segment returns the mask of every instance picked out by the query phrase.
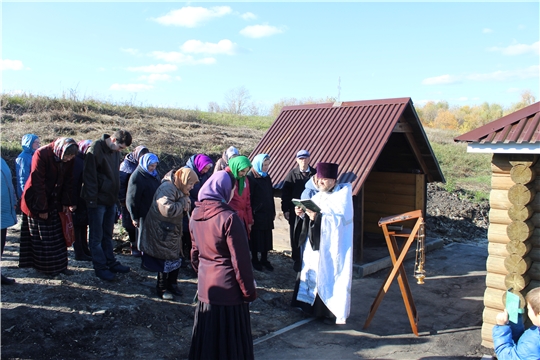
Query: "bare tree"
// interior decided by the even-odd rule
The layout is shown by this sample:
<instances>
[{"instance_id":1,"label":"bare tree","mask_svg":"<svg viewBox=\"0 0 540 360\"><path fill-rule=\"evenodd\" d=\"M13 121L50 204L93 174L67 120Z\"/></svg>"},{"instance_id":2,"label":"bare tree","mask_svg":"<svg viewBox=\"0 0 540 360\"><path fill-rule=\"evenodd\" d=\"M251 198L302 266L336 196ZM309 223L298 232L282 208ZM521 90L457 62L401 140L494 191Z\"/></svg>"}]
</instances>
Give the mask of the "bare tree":
<instances>
[{"instance_id":1,"label":"bare tree","mask_svg":"<svg viewBox=\"0 0 540 360\"><path fill-rule=\"evenodd\" d=\"M220 113L221 109L218 103L213 101L212 101L208 103L208 112Z\"/></svg>"},{"instance_id":2,"label":"bare tree","mask_svg":"<svg viewBox=\"0 0 540 360\"><path fill-rule=\"evenodd\" d=\"M249 101L251 98L249 91L243 86L233 89L229 90L225 95L225 102L223 111L229 113L233 114L242 115L247 113L249 109Z\"/></svg>"}]
</instances>

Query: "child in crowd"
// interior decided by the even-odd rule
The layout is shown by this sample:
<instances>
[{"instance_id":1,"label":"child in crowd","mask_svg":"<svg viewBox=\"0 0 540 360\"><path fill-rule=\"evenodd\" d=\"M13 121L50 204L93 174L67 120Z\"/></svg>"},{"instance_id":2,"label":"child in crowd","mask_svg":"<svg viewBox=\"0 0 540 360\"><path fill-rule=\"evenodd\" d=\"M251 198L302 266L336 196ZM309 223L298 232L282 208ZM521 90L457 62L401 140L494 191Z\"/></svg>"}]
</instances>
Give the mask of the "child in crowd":
<instances>
[{"instance_id":1,"label":"child in crowd","mask_svg":"<svg viewBox=\"0 0 540 360\"><path fill-rule=\"evenodd\" d=\"M528 316L533 325L528 330L524 331L523 316L519 315L518 324L509 323L509 318L507 310L498 314L495 319L497 324L493 329L493 337L495 352L498 360L517 359L523 360L527 359L536 360L540 359L540 288L535 288L526 294L526 299L528 311Z\"/></svg>"}]
</instances>

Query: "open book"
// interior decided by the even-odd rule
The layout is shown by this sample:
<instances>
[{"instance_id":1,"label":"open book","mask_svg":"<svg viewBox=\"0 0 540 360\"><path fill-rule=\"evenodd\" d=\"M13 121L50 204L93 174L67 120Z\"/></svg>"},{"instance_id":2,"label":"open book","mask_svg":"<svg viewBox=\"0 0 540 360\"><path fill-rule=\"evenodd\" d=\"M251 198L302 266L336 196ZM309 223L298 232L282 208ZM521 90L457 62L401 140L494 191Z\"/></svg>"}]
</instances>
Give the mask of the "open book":
<instances>
[{"instance_id":1,"label":"open book","mask_svg":"<svg viewBox=\"0 0 540 360\"><path fill-rule=\"evenodd\" d=\"M292 199L293 204L298 207L300 207L304 212L307 209L311 210L315 212L319 212L321 211L320 207L316 204L310 199L303 199L305 200L297 199Z\"/></svg>"}]
</instances>

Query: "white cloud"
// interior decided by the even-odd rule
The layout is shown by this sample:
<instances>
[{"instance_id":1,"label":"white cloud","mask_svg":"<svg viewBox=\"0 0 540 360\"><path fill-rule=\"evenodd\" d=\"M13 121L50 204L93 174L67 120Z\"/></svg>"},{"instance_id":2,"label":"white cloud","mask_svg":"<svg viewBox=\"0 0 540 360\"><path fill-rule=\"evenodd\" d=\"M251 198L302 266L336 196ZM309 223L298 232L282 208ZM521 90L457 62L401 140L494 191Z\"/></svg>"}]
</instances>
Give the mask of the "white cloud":
<instances>
[{"instance_id":1,"label":"white cloud","mask_svg":"<svg viewBox=\"0 0 540 360\"><path fill-rule=\"evenodd\" d=\"M423 106L427 104L428 102L432 102L436 103L440 101L439 99L421 99L423 100L415 101L415 104Z\"/></svg>"},{"instance_id":2,"label":"white cloud","mask_svg":"<svg viewBox=\"0 0 540 360\"><path fill-rule=\"evenodd\" d=\"M121 84L115 83L110 86L110 90L121 91L135 92L148 90L153 89L153 85L141 84Z\"/></svg>"},{"instance_id":3,"label":"white cloud","mask_svg":"<svg viewBox=\"0 0 540 360\"><path fill-rule=\"evenodd\" d=\"M247 37L254 38L258 38L270 36L284 32L284 29L273 26L267 25L255 25L251 26L248 26L241 30L239 33Z\"/></svg>"},{"instance_id":4,"label":"white cloud","mask_svg":"<svg viewBox=\"0 0 540 360\"><path fill-rule=\"evenodd\" d=\"M258 17L254 14L250 12L246 12L246 13L239 15L243 18L241 19L248 20L253 20L257 18Z\"/></svg>"},{"instance_id":5,"label":"white cloud","mask_svg":"<svg viewBox=\"0 0 540 360\"><path fill-rule=\"evenodd\" d=\"M140 54L138 49L130 48L120 48L121 51L135 56Z\"/></svg>"},{"instance_id":6,"label":"white cloud","mask_svg":"<svg viewBox=\"0 0 540 360\"><path fill-rule=\"evenodd\" d=\"M180 76L175 76L175 80L180 81L182 80Z\"/></svg>"},{"instance_id":7,"label":"white cloud","mask_svg":"<svg viewBox=\"0 0 540 360\"><path fill-rule=\"evenodd\" d=\"M467 101L469 100L468 97L462 96L463 97L456 98L453 100L458 101Z\"/></svg>"},{"instance_id":8,"label":"white cloud","mask_svg":"<svg viewBox=\"0 0 540 360\"><path fill-rule=\"evenodd\" d=\"M488 28L484 28L482 31L482 33L486 34L488 33L492 33L493 31L492 29Z\"/></svg>"},{"instance_id":9,"label":"white cloud","mask_svg":"<svg viewBox=\"0 0 540 360\"><path fill-rule=\"evenodd\" d=\"M149 75L140 75L142 76L138 77L138 80L148 81L150 83L154 83L158 81L169 81L171 78L172 77L168 74L151 74Z\"/></svg>"},{"instance_id":10,"label":"white cloud","mask_svg":"<svg viewBox=\"0 0 540 360\"><path fill-rule=\"evenodd\" d=\"M443 75L435 77L427 78L422 81L422 84L427 85L442 85L462 82L466 80L473 81L508 81L520 79L525 79L539 77L540 75L540 65L534 65L527 68L514 70L509 70L503 71L501 70L489 73L474 73L466 75Z\"/></svg>"},{"instance_id":11,"label":"white cloud","mask_svg":"<svg viewBox=\"0 0 540 360\"><path fill-rule=\"evenodd\" d=\"M4 70L15 70L15 71L24 69L24 66L22 61L18 60L2 59L0 64L2 72Z\"/></svg>"},{"instance_id":12,"label":"white cloud","mask_svg":"<svg viewBox=\"0 0 540 360\"><path fill-rule=\"evenodd\" d=\"M177 10L173 10L161 17L154 19L159 23L165 25L172 25L192 28L197 26L214 18L222 17L231 13L232 11L229 6L217 6L209 8L188 6Z\"/></svg>"},{"instance_id":13,"label":"white cloud","mask_svg":"<svg viewBox=\"0 0 540 360\"><path fill-rule=\"evenodd\" d=\"M154 51L148 55L151 57L171 63L174 63L190 65L195 65L202 64L207 65L216 63L216 59L210 57L199 59L192 58L193 56L184 54L179 52L170 52Z\"/></svg>"},{"instance_id":14,"label":"white cloud","mask_svg":"<svg viewBox=\"0 0 540 360\"><path fill-rule=\"evenodd\" d=\"M465 77L469 80L476 81L505 81L519 79L525 79L530 78L539 77L540 69L540 65L535 65L524 69L511 70L503 71L497 71L489 73L480 74L471 74Z\"/></svg>"},{"instance_id":15,"label":"white cloud","mask_svg":"<svg viewBox=\"0 0 540 360\"><path fill-rule=\"evenodd\" d=\"M181 46L181 50L188 53L198 53L217 54L221 54L234 55L239 46L227 39L223 39L216 43L210 43L208 42L204 43L198 40L188 40Z\"/></svg>"},{"instance_id":16,"label":"white cloud","mask_svg":"<svg viewBox=\"0 0 540 360\"><path fill-rule=\"evenodd\" d=\"M422 84L427 85L431 85L450 84L457 83L461 81L458 77L451 75L445 74L447 75L443 75L434 77L427 78L422 81Z\"/></svg>"},{"instance_id":17,"label":"white cloud","mask_svg":"<svg viewBox=\"0 0 540 360\"><path fill-rule=\"evenodd\" d=\"M492 47L488 49L489 51L500 52L504 55L512 56L525 54L528 53L532 53L538 55L540 52L540 42L536 42L530 45L526 44L516 44L510 45L506 47Z\"/></svg>"},{"instance_id":18,"label":"white cloud","mask_svg":"<svg viewBox=\"0 0 540 360\"><path fill-rule=\"evenodd\" d=\"M177 66L176 65L168 64L159 64L155 65L152 65L136 67L128 67L127 70L130 71L135 72L156 73L163 73L175 71L177 70Z\"/></svg>"}]
</instances>

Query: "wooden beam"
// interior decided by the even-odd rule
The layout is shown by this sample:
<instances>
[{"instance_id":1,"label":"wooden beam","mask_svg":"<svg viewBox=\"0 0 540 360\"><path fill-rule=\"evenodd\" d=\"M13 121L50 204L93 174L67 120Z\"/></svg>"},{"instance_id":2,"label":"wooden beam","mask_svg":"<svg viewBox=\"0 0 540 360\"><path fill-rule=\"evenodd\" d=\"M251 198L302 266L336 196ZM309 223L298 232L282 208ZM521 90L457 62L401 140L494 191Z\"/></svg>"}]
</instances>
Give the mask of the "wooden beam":
<instances>
[{"instance_id":1,"label":"wooden beam","mask_svg":"<svg viewBox=\"0 0 540 360\"><path fill-rule=\"evenodd\" d=\"M431 174L427 165L424 160L421 152L417 145L413 136L412 133L405 133L405 135L419 163L423 173L427 175L428 177L428 182L433 182L433 178Z\"/></svg>"}]
</instances>

